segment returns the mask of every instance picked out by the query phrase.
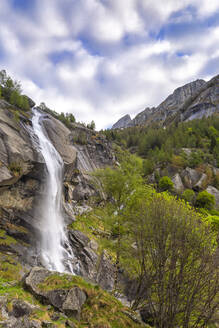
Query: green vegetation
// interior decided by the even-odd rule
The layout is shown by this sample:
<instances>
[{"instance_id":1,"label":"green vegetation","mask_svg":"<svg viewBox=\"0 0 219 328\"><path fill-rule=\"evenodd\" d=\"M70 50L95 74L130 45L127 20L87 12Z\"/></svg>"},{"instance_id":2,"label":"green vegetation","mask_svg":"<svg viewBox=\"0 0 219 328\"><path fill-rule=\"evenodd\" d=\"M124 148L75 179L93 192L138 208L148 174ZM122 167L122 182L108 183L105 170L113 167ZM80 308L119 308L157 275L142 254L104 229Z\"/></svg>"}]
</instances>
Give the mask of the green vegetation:
<instances>
[{"instance_id":1,"label":"green vegetation","mask_svg":"<svg viewBox=\"0 0 219 328\"><path fill-rule=\"evenodd\" d=\"M132 311L125 307L116 299L108 293L102 290L99 286L90 284L80 277L67 275L63 274L62 276L55 274L44 280L46 281L37 287L46 290L72 288L73 286L77 286L85 291L88 297L87 301L82 308L81 317L80 322L72 318L68 318L76 328L88 327L91 328L100 328L104 327L111 328L127 328L125 327L136 328L141 326L136 324L130 319L126 313L131 315ZM39 321L49 321L61 328L65 328L66 317L60 313L58 319L54 320L53 317L56 310L51 306L49 307L43 304L32 295L29 291L24 289L23 285L20 280L24 270L17 260L15 256L11 256L0 253L0 296L7 296L7 306L8 310L12 310L12 304L14 299L20 299L28 302L36 306L29 318ZM1 320L5 319L0 316Z\"/></svg>"},{"instance_id":2,"label":"green vegetation","mask_svg":"<svg viewBox=\"0 0 219 328\"><path fill-rule=\"evenodd\" d=\"M89 327L94 327L99 328L104 327L108 328L127 327L140 327L140 325L134 323L124 312L126 311L132 313L128 308L126 308L116 299L108 293L102 290L99 286L91 284L87 282L83 279L81 277L65 275L66 274L60 275L54 274L46 279L43 283L38 286L41 290L51 290L56 288L60 289L71 288L74 286L76 286L80 288L87 294L88 298L82 309L81 316L80 327L86 327L87 323L89 323Z\"/></svg>"},{"instance_id":3,"label":"green vegetation","mask_svg":"<svg viewBox=\"0 0 219 328\"><path fill-rule=\"evenodd\" d=\"M194 191L190 189L187 189L183 192L182 197L183 199L192 205L194 205L195 197L195 193Z\"/></svg>"},{"instance_id":4,"label":"green vegetation","mask_svg":"<svg viewBox=\"0 0 219 328\"><path fill-rule=\"evenodd\" d=\"M165 128L161 127L157 124L148 127L133 127L121 130L106 130L104 132L108 139L127 149L138 154L149 161L152 167L160 166L161 167L165 167L167 163L172 164L178 167L196 167L203 163L218 165L219 157L219 119L218 115L210 117L177 124L173 124ZM187 153L186 148L192 149Z\"/></svg>"},{"instance_id":5,"label":"green vegetation","mask_svg":"<svg viewBox=\"0 0 219 328\"><path fill-rule=\"evenodd\" d=\"M210 194L206 191L203 191L199 193L196 199L196 206L199 207L209 210L213 209L213 208L215 204L215 196L214 196Z\"/></svg>"},{"instance_id":6,"label":"green vegetation","mask_svg":"<svg viewBox=\"0 0 219 328\"><path fill-rule=\"evenodd\" d=\"M12 80L12 78L11 77L7 75L5 70L1 70L3 71L0 71L0 87L1 91L0 93L0 97L2 97L12 105L13 105L24 111L29 111L30 109L30 105L27 96L21 94L22 91L20 82Z\"/></svg>"},{"instance_id":7,"label":"green vegetation","mask_svg":"<svg viewBox=\"0 0 219 328\"><path fill-rule=\"evenodd\" d=\"M159 190L162 191L169 191L173 190L173 187L174 185L170 178L167 176L162 176L164 177L160 178L159 183Z\"/></svg>"},{"instance_id":8,"label":"green vegetation","mask_svg":"<svg viewBox=\"0 0 219 328\"><path fill-rule=\"evenodd\" d=\"M93 130L95 130L95 123L92 119L91 123L87 124L87 128Z\"/></svg>"},{"instance_id":9,"label":"green vegetation","mask_svg":"<svg viewBox=\"0 0 219 328\"><path fill-rule=\"evenodd\" d=\"M8 167L11 172L16 176L18 176L22 174L22 168L20 163L16 162L11 162Z\"/></svg>"},{"instance_id":10,"label":"green vegetation","mask_svg":"<svg viewBox=\"0 0 219 328\"><path fill-rule=\"evenodd\" d=\"M117 268L115 276L115 294L119 293L121 288L117 273L124 269L135 285L135 296L132 303L132 309L140 309L146 306L151 316L147 322L158 328L165 327L180 327L184 328L201 327L206 327L217 307L219 294L218 273L214 259L217 242L214 228L218 223L217 218L208 218L198 213L182 200L178 200L166 192L158 193L152 188L146 185L142 176L142 162L134 156L130 156L126 154L125 158L118 167L98 171L95 175L101 183L100 192L105 192L105 204L100 206L92 212L78 218L73 227L84 231L96 240L99 246L99 253L104 248L108 250ZM184 196L193 198L193 194L187 192Z\"/></svg>"}]
</instances>

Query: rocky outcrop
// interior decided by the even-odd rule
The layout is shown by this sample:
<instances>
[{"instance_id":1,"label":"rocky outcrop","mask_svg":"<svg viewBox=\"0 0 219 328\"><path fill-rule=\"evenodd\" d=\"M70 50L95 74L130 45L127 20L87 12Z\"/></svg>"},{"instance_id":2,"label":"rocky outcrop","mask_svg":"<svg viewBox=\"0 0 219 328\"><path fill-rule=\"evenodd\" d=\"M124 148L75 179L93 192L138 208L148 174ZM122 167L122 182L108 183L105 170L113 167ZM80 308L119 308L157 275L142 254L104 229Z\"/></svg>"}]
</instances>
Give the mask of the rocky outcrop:
<instances>
[{"instance_id":1,"label":"rocky outcrop","mask_svg":"<svg viewBox=\"0 0 219 328\"><path fill-rule=\"evenodd\" d=\"M51 305L58 310L70 316L74 317L78 320L80 319L80 315L81 309L83 305L87 300L87 296L85 292L81 289L72 283L72 287L71 285L72 275L65 275L58 273L54 273L43 268L39 267L34 267L30 272L25 279L25 285L27 289L42 301L46 303ZM54 279L57 279L57 281L60 281L60 286L54 287L48 285L48 288L46 288L48 279L55 275Z\"/></svg>"},{"instance_id":2,"label":"rocky outcrop","mask_svg":"<svg viewBox=\"0 0 219 328\"><path fill-rule=\"evenodd\" d=\"M195 119L199 119L203 117L207 117L219 112L219 74L206 83L204 80L199 79L183 86L178 88L161 103L158 107L154 108L147 108L143 111L138 114L132 121L128 122L125 127L140 125L148 125L154 122L156 122L164 126L166 126L172 122L186 121ZM121 128L120 126L116 126L116 128Z\"/></svg>"},{"instance_id":3,"label":"rocky outcrop","mask_svg":"<svg viewBox=\"0 0 219 328\"><path fill-rule=\"evenodd\" d=\"M112 129L117 129L124 128L128 127L132 120L131 119L130 114L129 116L128 114L124 116L117 121L112 127Z\"/></svg>"},{"instance_id":4,"label":"rocky outcrop","mask_svg":"<svg viewBox=\"0 0 219 328\"><path fill-rule=\"evenodd\" d=\"M38 209L44 196L45 163L38 149L37 139L33 135L31 124L31 112L27 112L25 118L22 113L19 117L12 106L3 100L0 100L0 210L0 229L3 229L8 236L12 236L17 242L9 245L4 245L4 248L20 256L20 260L29 265L36 265L40 264L38 248L39 231L40 227L39 222L40 213ZM97 133L78 124L72 124L69 130L63 123L46 113L42 119L42 123L48 136L63 159L65 168L64 172L63 207L66 221L70 223L75 219L75 215L90 208L84 203L96 192L90 175L91 171L113 163L114 157L109 143L104 136ZM97 257L93 256L94 264L97 260Z\"/></svg>"},{"instance_id":5,"label":"rocky outcrop","mask_svg":"<svg viewBox=\"0 0 219 328\"><path fill-rule=\"evenodd\" d=\"M112 290L114 286L115 268L106 252L102 252L99 256L97 252L99 247L95 241L91 240L85 235L81 232L76 230L69 230L69 237L74 254L76 258L75 266L78 265L79 269L79 274L84 277L88 278L88 279L97 283L104 289L108 290Z\"/></svg>"}]
</instances>

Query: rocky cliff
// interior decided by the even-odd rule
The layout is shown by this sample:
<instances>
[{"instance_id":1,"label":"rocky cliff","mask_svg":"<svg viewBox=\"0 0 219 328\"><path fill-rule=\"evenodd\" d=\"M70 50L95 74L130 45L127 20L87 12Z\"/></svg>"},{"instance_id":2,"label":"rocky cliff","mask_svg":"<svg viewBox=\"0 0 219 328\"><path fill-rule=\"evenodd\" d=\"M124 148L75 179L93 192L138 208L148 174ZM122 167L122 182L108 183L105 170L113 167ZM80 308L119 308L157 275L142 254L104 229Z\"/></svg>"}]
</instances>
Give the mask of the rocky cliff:
<instances>
[{"instance_id":1,"label":"rocky cliff","mask_svg":"<svg viewBox=\"0 0 219 328\"><path fill-rule=\"evenodd\" d=\"M107 252L98 250L98 244L80 231L73 229L72 224L75 220L75 216L91 209L91 198L97 193L90 173L96 169L113 164L115 160L111 145L104 136L81 125L74 123L68 129L64 124L47 113L44 113L42 121L46 133L61 156L64 162L63 193L63 211L66 223L70 245L74 254L73 265L77 269L77 273L91 283L65 275L54 274L42 268L39 243L40 229L40 214L39 210L42 198L45 194L44 184L45 180L45 164L39 149L38 141L33 132L31 120L32 113L19 111L4 100L0 100L0 243L0 327L78 327L78 319L88 320L88 327L102 327L101 323L91 324L97 320L109 322L114 320L121 323L121 327L139 327L138 323L133 321L131 312L124 308L124 314L121 310L121 304L110 296L101 291L100 287L109 291L114 287L114 267ZM91 310L88 318L87 309L93 301L108 308L107 313L105 309L101 320L96 318L95 311ZM52 275L51 289L41 293L38 285L42 283ZM118 306L116 318L106 318L112 306ZM92 284L96 283L100 286L97 290ZM29 274L25 281L21 282L26 274ZM42 305L49 304L47 309ZM47 314L41 317L42 311ZM102 313L98 305L98 313ZM62 279L64 286L59 284ZM56 285L60 285L58 291ZM72 280L71 284L66 282Z\"/></svg>"},{"instance_id":2,"label":"rocky cliff","mask_svg":"<svg viewBox=\"0 0 219 328\"><path fill-rule=\"evenodd\" d=\"M43 183L45 178L45 165L39 150L36 138L34 137L31 125L31 113L19 113L5 101L1 100L0 106L0 227L2 235L0 239L0 253L9 252L23 265L24 271L32 266L40 264L38 241L39 233L39 211L40 203L44 193ZM43 118L43 125L51 141L62 157L65 166L63 196L63 209L67 224L75 220L75 215L89 209L88 202L90 197L96 193L89 173L98 168L113 164L114 156L109 143L104 136L77 124L72 124L71 130L50 115L45 114ZM70 230L69 234L76 260L79 267L80 274L100 283L105 288L112 289L112 279L105 270L109 269L109 264L106 256L102 254L100 258L95 252L97 248L88 238L79 231Z\"/></svg>"},{"instance_id":3,"label":"rocky cliff","mask_svg":"<svg viewBox=\"0 0 219 328\"><path fill-rule=\"evenodd\" d=\"M163 125L167 125L173 121L184 121L191 120L197 118L207 117L211 115L216 112L219 112L219 74L207 82L199 79L183 86L178 88L161 103L158 107L152 108L147 108L143 111L138 114L132 121L123 121L123 128L125 127L141 125L147 125L153 122L157 122ZM120 120L112 126L113 129L120 128Z\"/></svg>"}]
</instances>

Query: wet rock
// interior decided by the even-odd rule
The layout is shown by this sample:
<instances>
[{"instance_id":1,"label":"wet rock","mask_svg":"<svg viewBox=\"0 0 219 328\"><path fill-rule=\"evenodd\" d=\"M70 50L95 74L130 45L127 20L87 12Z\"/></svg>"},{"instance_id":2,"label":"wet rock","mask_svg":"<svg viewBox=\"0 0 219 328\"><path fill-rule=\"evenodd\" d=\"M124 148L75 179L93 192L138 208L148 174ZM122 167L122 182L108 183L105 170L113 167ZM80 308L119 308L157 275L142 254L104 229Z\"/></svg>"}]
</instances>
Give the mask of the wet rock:
<instances>
[{"instance_id":1,"label":"wet rock","mask_svg":"<svg viewBox=\"0 0 219 328\"><path fill-rule=\"evenodd\" d=\"M48 135L54 146L61 156L66 164L73 164L76 160L76 150L73 145L70 144L70 130L62 123L51 116L49 114L43 121L43 123L46 129L46 131Z\"/></svg>"}]
</instances>

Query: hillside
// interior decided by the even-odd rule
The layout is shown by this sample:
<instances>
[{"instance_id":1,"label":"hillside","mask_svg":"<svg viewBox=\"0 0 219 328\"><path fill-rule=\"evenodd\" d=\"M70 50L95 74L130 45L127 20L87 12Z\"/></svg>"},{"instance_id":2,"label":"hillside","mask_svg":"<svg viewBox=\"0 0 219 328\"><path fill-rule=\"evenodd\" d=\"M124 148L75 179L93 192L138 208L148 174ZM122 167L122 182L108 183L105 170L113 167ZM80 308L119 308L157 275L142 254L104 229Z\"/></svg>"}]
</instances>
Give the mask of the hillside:
<instances>
[{"instance_id":1,"label":"hillside","mask_svg":"<svg viewBox=\"0 0 219 328\"><path fill-rule=\"evenodd\" d=\"M197 80L178 88L161 103L158 107L148 108L136 115L136 116L132 121L131 119L127 120L127 115L123 118L122 118L112 126L112 129L123 128L127 127L149 125L156 122L162 126L166 126L172 122L180 122L192 120L196 118L208 117L214 113L219 112L219 74L206 83L204 80Z\"/></svg>"},{"instance_id":2,"label":"hillside","mask_svg":"<svg viewBox=\"0 0 219 328\"><path fill-rule=\"evenodd\" d=\"M137 127L121 130L111 130L101 133L76 122L74 116L57 113L43 105L36 107L30 100L28 108L20 90L16 91L16 102L12 104L14 88L17 84L12 81L11 87L4 87L8 99L4 94L0 100L0 317L0 326L6 328L41 328L45 327L104 328L148 327L167 328L218 327L218 255L217 240L219 216L217 197L200 193L210 187L218 192L218 154L219 122L217 116L185 123L174 124L164 129L155 124L149 128ZM172 172L178 177L185 176L183 183L193 183L184 188L194 190L195 196L184 202L181 190L173 189L167 175L173 179Z\"/></svg>"}]
</instances>

